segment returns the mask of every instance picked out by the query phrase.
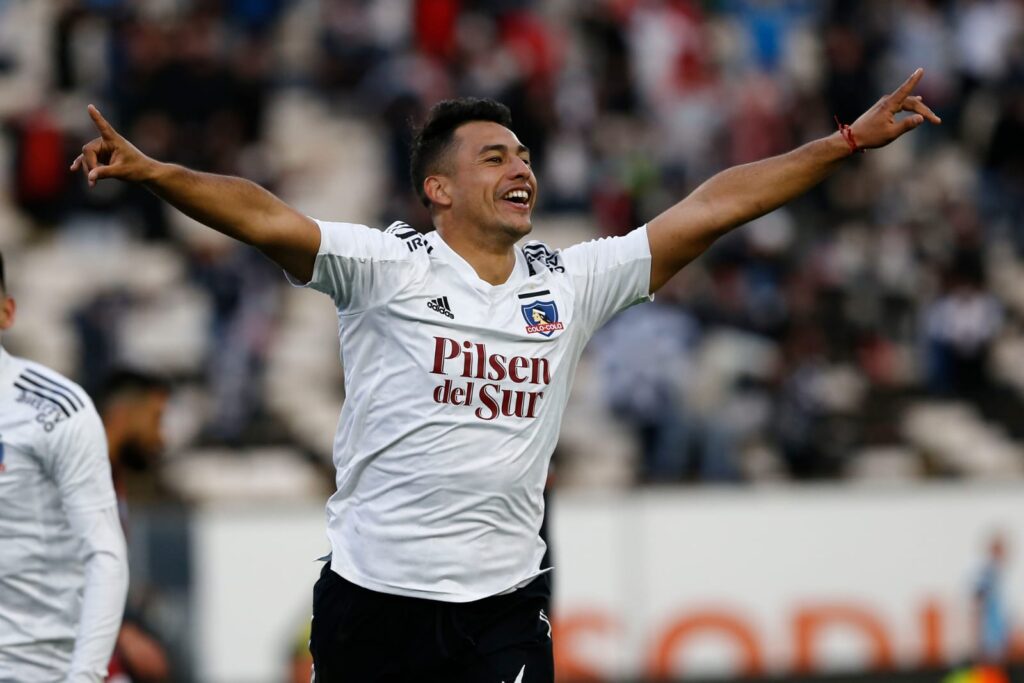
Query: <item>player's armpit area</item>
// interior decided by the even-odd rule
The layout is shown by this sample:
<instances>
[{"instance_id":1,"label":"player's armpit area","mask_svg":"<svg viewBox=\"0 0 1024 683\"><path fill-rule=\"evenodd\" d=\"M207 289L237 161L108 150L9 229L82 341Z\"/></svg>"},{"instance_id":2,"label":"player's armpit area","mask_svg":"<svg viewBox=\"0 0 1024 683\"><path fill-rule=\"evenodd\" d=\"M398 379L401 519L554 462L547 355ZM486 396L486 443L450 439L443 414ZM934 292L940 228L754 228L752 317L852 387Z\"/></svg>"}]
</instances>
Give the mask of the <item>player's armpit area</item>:
<instances>
[{"instance_id":1,"label":"player's armpit area","mask_svg":"<svg viewBox=\"0 0 1024 683\"><path fill-rule=\"evenodd\" d=\"M265 255L279 265L290 277L295 284L306 285L312 280L317 256L320 249L322 236L319 225L313 219L293 211L293 215L284 224L268 229L268 241L255 244Z\"/></svg>"}]
</instances>

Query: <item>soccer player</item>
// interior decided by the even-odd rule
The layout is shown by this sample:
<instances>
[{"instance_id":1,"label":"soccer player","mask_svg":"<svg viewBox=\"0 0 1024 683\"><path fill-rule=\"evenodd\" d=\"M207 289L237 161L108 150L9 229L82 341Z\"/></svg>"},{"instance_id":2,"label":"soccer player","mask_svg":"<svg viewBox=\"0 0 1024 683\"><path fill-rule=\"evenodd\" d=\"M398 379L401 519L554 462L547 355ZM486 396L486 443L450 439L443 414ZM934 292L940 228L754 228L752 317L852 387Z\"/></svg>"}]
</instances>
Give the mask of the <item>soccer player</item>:
<instances>
[{"instance_id":1,"label":"soccer player","mask_svg":"<svg viewBox=\"0 0 1024 683\"><path fill-rule=\"evenodd\" d=\"M140 183L188 215L225 234L259 248L284 269L292 282L325 292L336 304L347 395L334 444L337 490L326 506L332 557L315 586L311 646L316 681L538 683L553 681L547 579L540 566L545 547L539 537L545 476L576 364L590 335L618 310L649 299L665 282L724 233L795 198L825 178L858 149L881 147L935 115L911 92L923 74L920 69L848 127L780 156L734 168L714 176L675 206L626 236L578 244L559 253L536 241L516 246L529 232L538 189L528 150L512 132L508 109L490 100L462 99L436 104L415 140L411 162L412 180L437 229L425 236L399 222L384 231L308 218L250 181L192 171L148 158L117 133L94 107L87 109L101 136L87 143L70 168L84 172L90 186L107 177Z\"/></svg>"},{"instance_id":2,"label":"soccer player","mask_svg":"<svg viewBox=\"0 0 1024 683\"><path fill-rule=\"evenodd\" d=\"M38 364L10 355L0 346L0 681L89 683L104 681L125 605L128 577L126 547L117 512L103 428L94 406L82 389L61 375ZM0 254L0 331L9 329L15 320L15 302L7 294Z\"/></svg>"}]
</instances>

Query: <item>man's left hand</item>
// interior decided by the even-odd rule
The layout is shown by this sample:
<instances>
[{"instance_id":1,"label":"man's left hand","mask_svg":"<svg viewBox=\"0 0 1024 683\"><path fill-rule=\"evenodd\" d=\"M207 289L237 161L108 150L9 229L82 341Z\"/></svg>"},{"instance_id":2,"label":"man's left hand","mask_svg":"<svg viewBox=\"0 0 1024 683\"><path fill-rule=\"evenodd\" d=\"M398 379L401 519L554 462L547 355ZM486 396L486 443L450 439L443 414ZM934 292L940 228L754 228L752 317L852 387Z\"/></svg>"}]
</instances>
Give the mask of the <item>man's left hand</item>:
<instances>
[{"instance_id":1,"label":"man's left hand","mask_svg":"<svg viewBox=\"0 0 1024 683\"><path fill-rule=\"evenodd\" d=\"M859 117L850 127L856 144L861 148L876 148L884 146L927 120L933 124L940 124L941 120L923 102L922 97L911 94L923 75L923 69L918 68L901 86L892 93L883 97L874 105ZM898 120L895 116L901 112L909 112L910 115Z\"/></svg>"}]
</instances>

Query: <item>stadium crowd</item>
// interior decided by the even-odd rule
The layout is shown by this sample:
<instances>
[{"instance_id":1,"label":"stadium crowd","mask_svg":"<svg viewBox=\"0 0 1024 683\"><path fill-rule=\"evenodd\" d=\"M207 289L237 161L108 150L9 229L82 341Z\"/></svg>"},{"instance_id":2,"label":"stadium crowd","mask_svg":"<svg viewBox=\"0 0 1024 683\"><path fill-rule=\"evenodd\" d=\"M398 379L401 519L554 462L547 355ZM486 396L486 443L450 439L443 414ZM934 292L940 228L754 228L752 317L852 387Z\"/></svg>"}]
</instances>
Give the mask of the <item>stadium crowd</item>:
<instances>
[{"instance_id":1,"label":"stadium crowd","mask_svg":"<svg viewBox=\"0 0 1024 683\"><path fill-rule=\"evenodd\" d=\"M531 149L542 187L534 237L562 246L575 240L624 233L678 200L717 170L787 150L853 119L919 64L927 70L920 92L945 122L886 149L860 155L811 195L729 236L687 269L649 305L635 307L611 323L591 344L560 450L561 480L604 483L895 477L1024 474L1024 124L1024 4L1016 0L911 1L605 0L600 2L476 0L186 0L137 3L126 0L67 0L59 4L0 0L0 112L7 132L0 153L0 245L8 255L13 294L40 300L30 308L45 320L26 324L10 344L95 388L112 369L126 364L155 368L175 379L170 450L282 448L326 464L341 390L330 309L306 303L260 255L197 231L144 191L116 185L91 193L65 169L88 134L84 102L95 102L143 151L160 159L257 180L311 214L383 226L400 219L426 231L430 222L408 182L409 124L440 98L458 95L490 96L511 106L518 135ZM313 185L313 165L332 169L329 183Z\"/></svg>"}]
</instances>

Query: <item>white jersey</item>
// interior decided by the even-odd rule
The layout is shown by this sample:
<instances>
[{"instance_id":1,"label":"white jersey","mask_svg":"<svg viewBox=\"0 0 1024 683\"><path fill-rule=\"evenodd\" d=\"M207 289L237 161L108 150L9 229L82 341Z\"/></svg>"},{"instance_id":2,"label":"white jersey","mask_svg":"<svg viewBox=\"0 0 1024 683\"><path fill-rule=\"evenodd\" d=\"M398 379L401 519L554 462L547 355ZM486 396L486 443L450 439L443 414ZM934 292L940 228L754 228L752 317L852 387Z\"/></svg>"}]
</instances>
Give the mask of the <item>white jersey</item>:
<instances>
[{"instance_id":1,"label":"white jersey","mask_svg":"<svg viewBox=\"0 0 1024 683\"><path fill-rule=\"evenodd\" d=\"M0 681L102 681L122 614L127 580L123 535L118 525L115 500L104 430L92 402L81 388L46 367L12 356L0 347ZM88 597L86 564L95 560L88 570L90 586L98 586Z\"/></svg>"},{"instance_id":2,"label":"white jersey","mask_svg":"<svg viewBox=\"0 0 1024 683\"><path fill-rule=\"evenodd\" d=\"M336 304L347 395L334 443L337 490L327 504L328 534L333 554L332 569L354 583L380 592L451 602L466 602L505 592L537 577L545 546L538 534L543 515L543 488L577 362L588 339L615 312L649 298L650 252L645 226L624 237L591 241L557 252L535 241L516 249L515 269L504 285L489 285L434 232L423 235L399 222L384 232L353 224L320 222L321 241L310 286L331 296Z\"/></svg>"}]
</instances>

